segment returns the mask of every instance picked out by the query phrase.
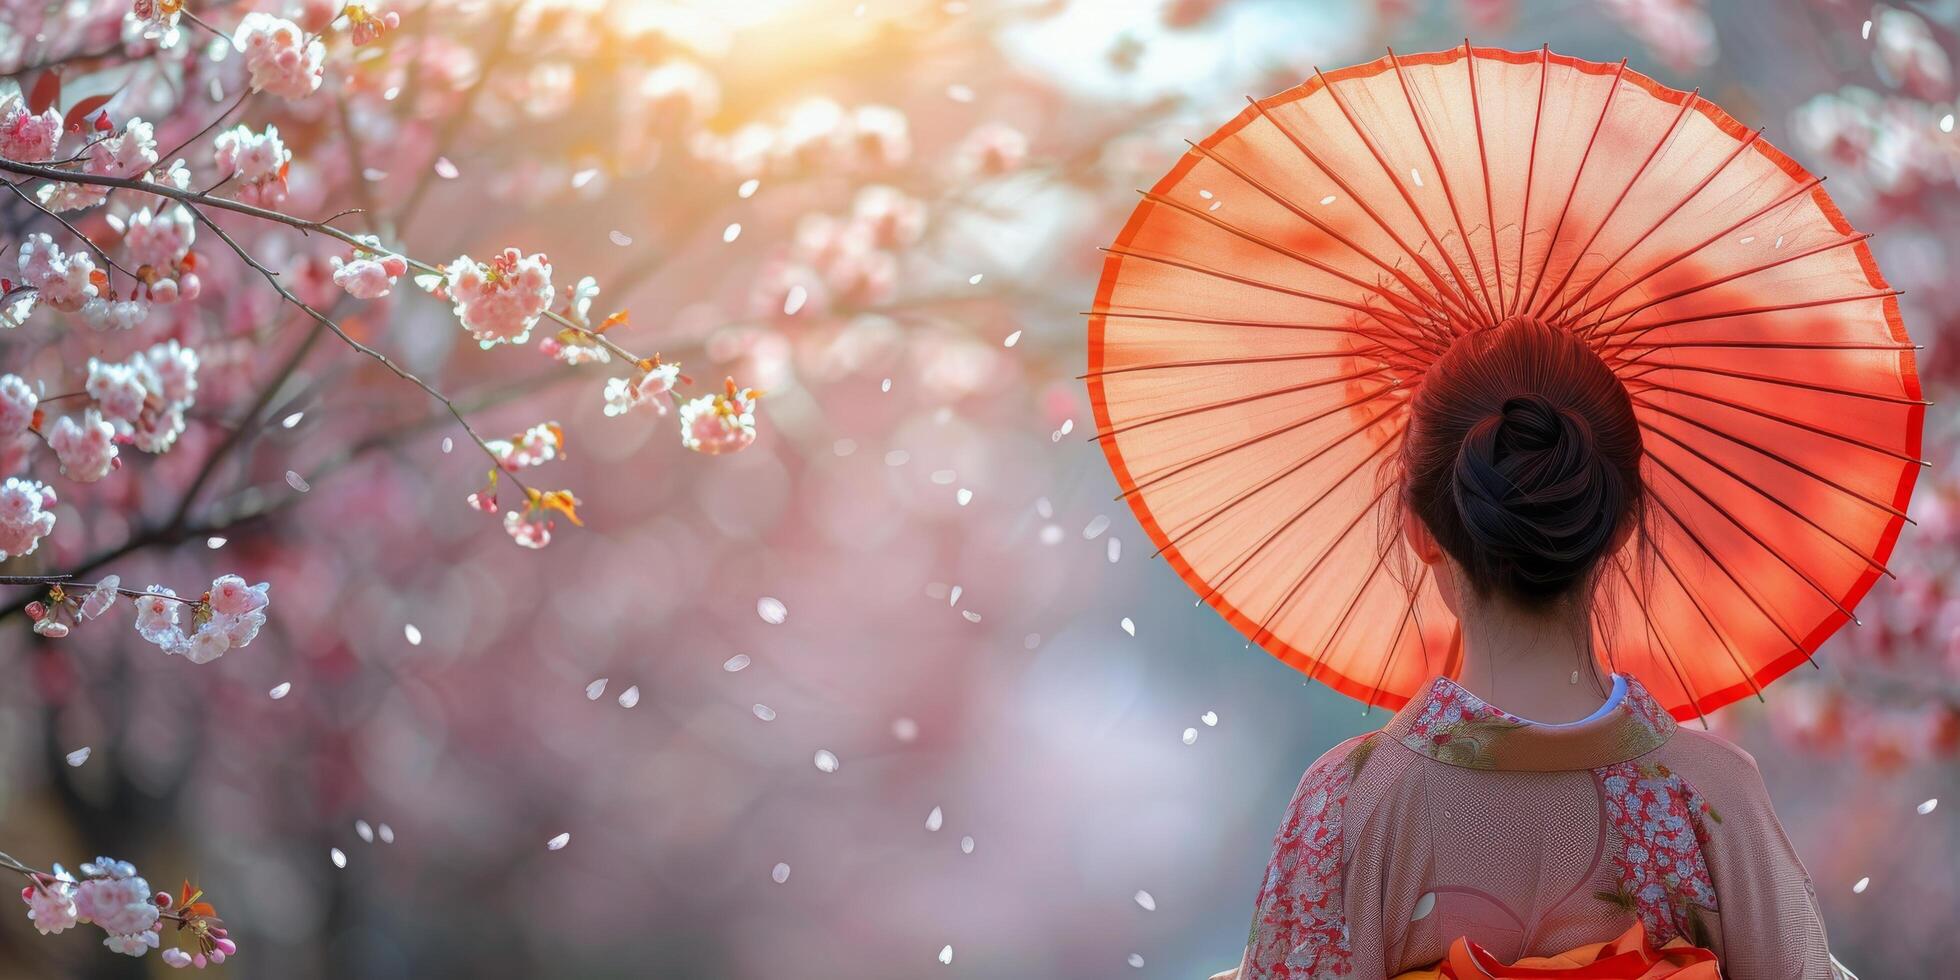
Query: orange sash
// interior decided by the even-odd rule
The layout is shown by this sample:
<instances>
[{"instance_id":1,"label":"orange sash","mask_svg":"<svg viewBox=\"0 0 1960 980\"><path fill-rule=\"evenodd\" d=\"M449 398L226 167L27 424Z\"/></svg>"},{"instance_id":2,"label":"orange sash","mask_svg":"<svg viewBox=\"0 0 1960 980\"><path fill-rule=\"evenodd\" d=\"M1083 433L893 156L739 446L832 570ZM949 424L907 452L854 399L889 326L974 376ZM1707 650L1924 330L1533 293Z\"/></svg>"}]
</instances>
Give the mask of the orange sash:
<instances>
[{"instance_id":1,"label":"orange sash","mask_svg":"<svg viewBox=\"0 0 1960 980\"><path fill-rule=\"evenodd\" d=\"M1530 978L1563 978L1569 980L1721 980L1714 952L1693 946L1678 938L1657 949L1648 942L1642 925L1637 922L1625 933L1609 943L1589 944L1550 957L1528 957L1508 966L1463 936L1451 944L1447 958L1432 967L1400 974L1393 980L1526 980Z\"/></svg>"}]
</instances>

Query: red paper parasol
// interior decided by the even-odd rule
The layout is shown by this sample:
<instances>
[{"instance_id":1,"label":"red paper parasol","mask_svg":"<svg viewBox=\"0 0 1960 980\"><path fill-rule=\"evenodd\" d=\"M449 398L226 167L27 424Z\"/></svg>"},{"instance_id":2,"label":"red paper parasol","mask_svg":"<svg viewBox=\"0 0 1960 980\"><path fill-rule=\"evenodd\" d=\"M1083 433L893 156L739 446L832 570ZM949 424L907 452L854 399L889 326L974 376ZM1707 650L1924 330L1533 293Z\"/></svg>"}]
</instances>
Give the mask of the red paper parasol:
<instances>
[{"instance_id":1,"label":"red paper parasol","mask_svg":"<svg viewBox=\"0 0 1960 980\"><path fill-rule=\"evenodd\" d=\"M1314 78L1249 108L1186 155L1141 202L1111 248L1090 320L1088 383L1102 445L1126 498L1163 555L1206 602L1273 655L1368 705L1401 706L1428 677L1460 669L1456 625L1420 563L1404 559L1394 495L1397 455L1414 389L1456 335L1526 316L1581 334L1629 388L1642 428L1654 550L1644 562L1623 551L1601 575L1594 641L1615 669L1634 673L1683 719L1751 695L1810 656L1883 573L1918 471L1924 402L1897 302L1866 247L1811 174L1711 103L1616 65L1466 46L1449 51L1387 58Z\"/></svg>"}]
</instances>

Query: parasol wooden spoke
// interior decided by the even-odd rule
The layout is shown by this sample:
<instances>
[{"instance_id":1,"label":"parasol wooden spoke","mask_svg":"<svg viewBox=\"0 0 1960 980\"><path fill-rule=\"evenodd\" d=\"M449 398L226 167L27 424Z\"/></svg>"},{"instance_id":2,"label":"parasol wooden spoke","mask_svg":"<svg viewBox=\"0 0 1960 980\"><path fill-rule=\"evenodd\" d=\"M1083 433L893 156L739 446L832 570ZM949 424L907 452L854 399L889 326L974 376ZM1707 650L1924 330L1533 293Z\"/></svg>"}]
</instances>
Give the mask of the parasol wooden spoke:
<instances>
[{"instance_id":1,"label":"parasol wooden spoke","mask_svg":"<svg viewBox=\"0 0 1960 980\"><path fill-rule=\"evenodd\" d=\"M1602 322L1629 319L1651 308L1711 289L1759 273L1775 269L1818 254L1869 240L1873 236L1867 233L1840 238L1805 250L1787 253L1771 261L1737 271L1654 298Z\"/></svg>"},{"instance_id":2,"label":"parasol wooden spoke","mask_svg":"<svg viewBox=\"0 0 1960 980\"><path fill-rule=\"evenodd\" d=\"M1884 564L1876 560L1855 544L1846 541L1836 532L1822 525L1800 509L1729 467L1690 445L1673 434L1642 420L1639 424L1644 431L1660 436L1774 504L1828 537L1872 569L1892 578L1897 578Z\"/></svg>"},{"instance_id":3,"label":"parasol wooden spoke","mask_svg":"<svg viewBox=\"0 0 1960 980\"><path fill-rule=\"evenodd\" d=\"M1187 140L1187 144L1196 152L1218 164L1274 202L1397 279L1417 298L1424 301L1425 313L1433 317L1446 309L1446 305L1432 293L1426 290L1405 271L1385 261L1334 228L1314 216L1305 208L1278 194L1265 183L1210 148Z\"/></svg>"},{"instance_id":4,"label":"parasol wooden spoke","mask_svg":"<svg viewBox=\"0 0 1960 980\"><path fill-rule=\"evenodd\" d=\"M1494 323L1501 319L1491 298L1489 288L1464 223L1454 194L1448 176L1416 105L1400 60L1390 47L1387 52L1411 116L1438 177L1451 213L1483 299L1488 321Z\"/></svg>"},{"instance_id":5,"label":"parasol wooden spoke","mask_svg":"<svg viewBox=\"0 0 1960 980\"><path fill-rule=\"evenodd\" d=\"M1614 356L1626 342L1611 339L1622 334L1630 334L1636 337L1657 329L1684 324L1809 309L1870 300L1879 300L1904 295L1902 290L1889 289L1870 293L1716 311L1674 318L1638 326L1626 325L1615 331L1598 335L1609 342L1599 351L1603 358Z\"/></svg>"},{"instance_id":6,"label":"parasol wooden spoke","mask_svg":"<svg viewBox=\"0 0 1960 980\"><path fill-rule=\"evenodd\" d=\"M1151 202L1169 207L1206 222L1222 230L1356 286L1375 293L1399 308L1406 300L1381 284L1367 281L1308 256L1298 251L1226 222L1209 213L1146 191L1140 193Z\"/></svg>"},{"instance_id":7,"label":"parasol wooden spoke","mask_svg":"<svg viewBox=\"0 0 1960 980\"><path fill-rule=\"evenodd\" d=\"M1811 573L1789 558L1780 550L1768 542L1754 529L1735 515L1732 511L1686 478L1656 453L1649 451L1647 457L1695 495L1705 504L1797 576L1840 612L1855 623L1860 622L1830 591L1815 581ZM1801 646L1792 636L1792 644Z\"/></svg>"},{"instance_id":8,"label":"parasol wooden spoke","mask_svg":"<svg viewBox=\"0 0 1960 980\"><path fill-rule=\"evenodd\" d=\"M1775 451L1744 440L1699 420L1635 395L1632 399L1639 405L1689 424L1740 447L1758 453L1822 484L1909 523L1916 524L1904 511L1890 504L1853 489Z\"/></svg>"},{"instance_id":9,"label":"parasol wooden spoke","mask_svg":"<svg viewBox=\"0 0 1960 980\"><path fill-rule=\"evenodd\" d=\"M1581 158L1557 220L1552 229L1541 264L1523 308L1529 310L1536 306L1539 290L1549 266L1551 255L1556 249L1572 202L1583 179L1586 167L1614 100L1623 82L1626 60L1622 59L1615 72L1598 117Z\"/></svg>"},{"instance_id":10,"label":"parasol wooden spoke","mask_svg":"<svg viewBox=\"0 0 1960 980\"><path fill-rule=\"evenodd\" d=\"M1269 532L1234 561L1233 566L1201 595L1201 601L1207 600L1224 588L1237 573L1264 551L1267 546L1309 513L1362 469L1379 458L1390 443L1384 442L1352 465L1331 484L1298 510L1289 518ZM1397 436L1403 429L1398 426Z\"/></svg>"},{"instance_id":11,"label":"parasol wooden spoke","mask_svg":"<svg viewBox=\"0 0 1960 980\"><path fill-rule=\"evenodd\" d=\"M1401 638L1412 619L1416 619L1420 633L1419 621L1414 610L1422 595L1430 570L1429 566L1425 564L1418 573L1415 583L1407 589L1409 601L1399 622L1394 637L1389 646L1389 653L1383 660L1383 665L1372 688L1369 696L1364 703L1363 716L1368 714L1376 704L1402 644ZM1417 641L1422 642L1420 634Z\"/></svg>"},{"instance_id":12,"label":"parasol wooden spoke","mask_svg":"<svg viewBox=\"0 0 1960 980\"><path fill-rule=\"evenodd\" d=\"M1589 250L1607 226L1634 187L1663 149L1671 143L1691 110L1699 100L1699 89L1695 89L1684 101L1669 127L1655 144L1606 212L1594 226L1592 233L1578 250L1557 283L1544 299L1543 305L1548 308L1553 302L1560 301L1566 286ZM1540 308L1535 315L1549 319L1549 309Z\"/></svg>"},{"instance_id":13,"label":"parasol wooden spoke","mask_svg":"<svg viewBox=\"0 0 1960 980\"><path fill-rule=\"evenodd\" d=\"M1369 403L1395 387L1391 385L1368 392L1361 396L1330 407L1277 428L1246 438L1226 447L1221 447L1174 463L1167 467L1144 476L1135 477L1136 485L1119 493L1113 500L1124 500L1194 468L1341 413ZM1252 495L1322 455L1325 451L1366 430L1395 411L1397 406L1392 406L1322 449L1269 481L1242 492L1241 497ZM1171 544L1182 538L1180 534L1172 536Z\"/></svg>"},{"instance_id":14,"label":"parasol wooden spoke","mask_svg":"<svg viewBox=\"0 0 1960 980\"><path fill-rule=\"evenodd\" d=\"M1874 443L1851 434L1834 431L1759 408L1703 392L1666 385L1647 379L1638 379L1638 383L1650 390L1658 390L1716 404L1884 455L1898 460L1928 467L1930 462ZM1641 400L1636 392L1633 397Z\"/></svg>"},{"instance_id":15,"label":"parasol wooden spoke","mask_svg":"<svg viewBox=\"0 0 1960 980\"><path fill-rule=\"evenodd\" d=\"M1375 507L1392 487L1385 484L1376 494L1368 506L1361 509L1342 529L1335 539L1296 580L1281 599L1267 615L1256 632L1248 639L1248 646L1257 644L1268 631L1273 618L1280 614L1292 602L1293 598L1325 561L1336 551L1362 519L1374 511Z\"/></svg>"},{"instance_id":16,"label":"parasol wooden spoke","mask_svg":"<svg viewBox=\"0 0 1960 980\"><path fill-rule=\"evenodd\" d=\"M1498 240L1489 162L1481 113L1481 102L1477 83L1475 53L1467 37L1464 42L1466 69L1473 115L1473 124L1477 138L1479 160L1486 205L1486 226L1490 240L1493 271L1497 293L1497 309L1505 309L1504 280Z\"/></svg>"},{"instance_id":17,"label":"parasol wooden spoke","mask_svg":"<svg viewBox=\"0 0 1960 980\"><path fill-rule=\"evenodd\" d=\"M1604 272L1618 267L1642 244L1692 201L1750 147L1760 138L1763 130L1758 128L1742 141L1711 171L1611 262L1602 267L1602 272L1591 279L1583 290L1573 296L1549 314L1552 319L1563 319L1573 304L1585 300L1603 279Z\"/></svg>"},{"instance_id":18,"label":"parasol wooden spoke","mask_svg":"<svg viewBox=\"0 0 1960 980\"><path fill-rule=\"evenodd\" d=\"M1375 354L1386 352L1386 348L1376 345L1372 347L1347 350L1319 351L1290 354L1208 359L1192 359L1156 362L1108 369L1076 375L1077 381L1094 377L1105 377L1147 371L1200 367L1235 366L1346 358L1365 358L1380 360Z\"/></svg>"},{"instance_id":19,"label":"parasol wooden spoke","mask_svg":"<svg viewBox=\"0 0 1960 980\"><path fill-rule=\"evenodd\" d=\"M1143 427L1234 407L1253 402L1347 382L1381 374L1386 368L1376 367L1363 371L1318 379L1294 385L1252 393L1142 419L1093 434L1089 441L1102 441Z\"/></svg>"},{"instance_id":20,"label":"parasol wooden spoke","mask_svg":"<svg viewBox=\"0 0 1960 980\"><path fill-rule=\"evenodd\" d=\"M1476 310L1462 273L1406 187L1373 140L1367 134L1356 119L1345 99L1317 66L1315 74L1348 123L1351 129L1369 152L1419 225L1449 272L1472 319L1481 320L1486 326L1493 325L1487 314Z\"/></svg>"},{"instance_id":21,"label":"parasol wooden spoke","mask_svg":"<svg viewBox=\"0 0 1960 980\"><path fill-rule=\"evenodd\" d=\"M1813 177L1769 203L1662 262L1650 267L1617 288L1605 297L1595 301L1569 319L1576 324L1597 313L1601 313L1601 320L1586 328L1588 337L1603 324L1619 317L1606 317L1603 312L1623 294L1647 281L1655 275L1696 254L1708 246L1774 210L1788 204L1803 194L1823 184L1825 177Z\"/></svg>"},{"instance_id":22,"label":"parasol wooden spoke","mask_svg":"<svg viewBox=\"0 0 1960 980\"><path fill-rule=\"evenodd\" d=\"M1702 365L1692 365L1653 361L1641 366L1638 371L1621 375L1622 381L1644 381L1653 373L1672 371L1709 374L1733 379L1773 385L1889 404L1925 406L1931 403L1925 399L1848 389L1838 386Z\"/></svg>"},{"instance_id":23,"label":"parasol wooden spoke","mask_svg":"<svg viewBox=\"0 0 1960 980\"><path fill-rule=\"evenodd\" d=\"M1424 274L1430 281L1435 290L1434 295L1442 302L1454 305L1460 313L1468 314L1470 309L1466 301L1420 253L1395 230L1386 221L1362 195L1358 194L1337 169L1326 166L1308 145L1277 116L1273 115L1256 99L1247 99L1256 112L1267 121L1304 155L1313 166L1326 176L1382 230Z\"/></svg>"}]
</instances>

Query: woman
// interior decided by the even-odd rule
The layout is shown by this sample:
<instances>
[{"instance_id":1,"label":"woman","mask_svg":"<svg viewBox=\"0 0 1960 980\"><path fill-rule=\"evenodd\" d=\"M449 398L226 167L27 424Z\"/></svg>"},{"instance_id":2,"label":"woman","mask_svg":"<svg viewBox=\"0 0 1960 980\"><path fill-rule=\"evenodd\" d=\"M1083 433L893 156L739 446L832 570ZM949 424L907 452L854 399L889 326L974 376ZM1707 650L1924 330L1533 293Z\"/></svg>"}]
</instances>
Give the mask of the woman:
<instances>
[{"instance_id":1,"label":"woman","mask_svg":"<svg viewBox=\"0 0 1960 980\"><path fill-rule=\"evenodd\" d=\"M1625 388L1593 350L1571 332L1522 317L1460 337L1422 379L1401 461L1402 532L1462 624L1460 679L1436 678L1381 730L1338 744L1308 769L1279 829L1240 968L1219 977L1380 979L1436 964L1462 936L1504 963L1616 939L1637 926L1648 942L1712 949L1729 980L1828 980L1836 976L1812 883L1773 811L1761 776L1749 754L1710 733L1678 726L1634 676L1604 676L1589 642L1594 581L1603 561L1642 529L1641 433Z\"/></svg>"}]
</instances>

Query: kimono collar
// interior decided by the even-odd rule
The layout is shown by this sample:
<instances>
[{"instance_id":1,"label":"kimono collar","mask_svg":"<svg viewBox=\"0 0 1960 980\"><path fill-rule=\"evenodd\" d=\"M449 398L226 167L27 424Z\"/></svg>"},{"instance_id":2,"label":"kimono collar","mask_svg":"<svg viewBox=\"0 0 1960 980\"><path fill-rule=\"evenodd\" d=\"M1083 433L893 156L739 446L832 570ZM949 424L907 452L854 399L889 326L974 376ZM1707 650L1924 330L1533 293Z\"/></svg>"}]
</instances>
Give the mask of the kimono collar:
<instances>
[{"instance_id":1,"label":"kimono collar","mask_svg":"<svg viewBox=\"0 0 1960 980\"><path fill-rule=\"evenodd\" d=\"M1625 695L1615 706L1582 722L1560 725L1539 724L1511 714L1484 701L1448 677L1438 676L1385 725L1384 732L1414 751L1443 763L1468 768L1510 771L1567 771L1592 769L1624 762L1645 754L1665 743L1677 727L1674 719L1635 678L1628 677Z\"/></svg>"}]
</instances>

